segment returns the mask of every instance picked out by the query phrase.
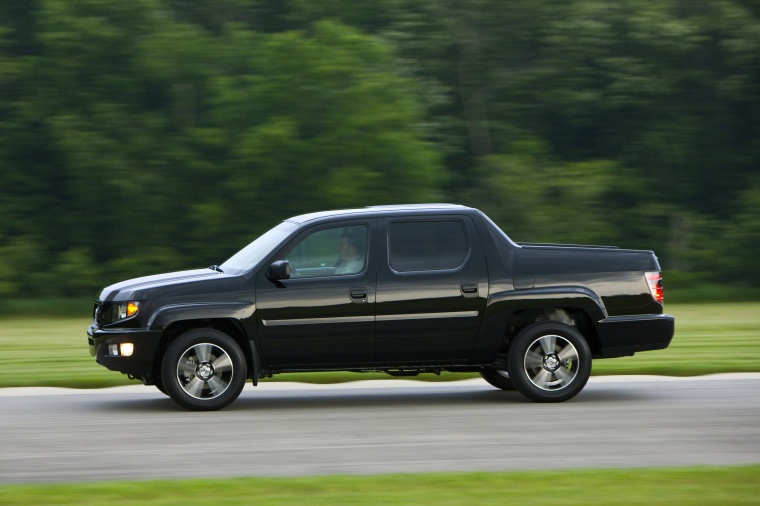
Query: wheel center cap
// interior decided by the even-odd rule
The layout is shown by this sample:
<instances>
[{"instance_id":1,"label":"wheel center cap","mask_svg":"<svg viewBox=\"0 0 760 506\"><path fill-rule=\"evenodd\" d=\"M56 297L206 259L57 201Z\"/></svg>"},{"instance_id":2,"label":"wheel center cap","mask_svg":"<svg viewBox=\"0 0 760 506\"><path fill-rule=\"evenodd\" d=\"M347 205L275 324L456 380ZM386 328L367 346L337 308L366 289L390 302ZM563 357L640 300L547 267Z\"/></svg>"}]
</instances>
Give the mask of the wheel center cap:
<instances>
[{"instance_id":1,"label":"wheel center cap","mask_svg":"<svg viewBox=\"0 0 760 506\"><path fill-rule=\"evenodd\" d=\"M543 362L543 368L549 371L554 371L558 369L560 365L560 361L556 354L552 354L544 357Z\"/></svg>"},{"instance_id":2,"label":"wheel center cap","mask_svg":"<svg viewBox=\"0 0 760 506\"><path fill-rule=\"evenodd\" d=\"M209 363L205 362L198 365L196 369L196 375L203 381L208 381L212 377L213 377L215 372L213 366Z\"/></svg>"}]
</instances>

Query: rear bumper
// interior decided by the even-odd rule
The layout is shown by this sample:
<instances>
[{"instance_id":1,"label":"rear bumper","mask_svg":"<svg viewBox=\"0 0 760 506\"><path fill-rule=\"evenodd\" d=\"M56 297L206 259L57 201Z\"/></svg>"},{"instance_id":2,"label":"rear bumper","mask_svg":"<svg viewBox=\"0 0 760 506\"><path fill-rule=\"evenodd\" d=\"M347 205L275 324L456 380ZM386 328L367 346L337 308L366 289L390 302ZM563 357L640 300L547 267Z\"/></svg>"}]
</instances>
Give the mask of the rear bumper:
<instances>
[{"instance_id":1,"label":"rear bumper","mask_svg":"<svg viewBox=\"0 0 760 506\"><path fill-rule=\"evenodd\" d=\"M141 329L102 330L92 324L87 331L90 355L95 358L98 363L110 370L121 372L138 378L147 384L154 384L154 363L161 337L161 332ZM130 356L115 355L111 353L111 345L120 345L124 343L133 343L135 352Z\"/></svg>"},{"instance_id":2,"label":"rear bumper","mask_svg":"<svg viewBox=\"0 0 760 506\"><path fill-rule=\"evenodd\" d=\"M637 352L663 349L668 347L674 335L674 317L666 314L658 314L654 315L640 315L613 317L609 317L597 323L597 331L601 346L601 358L608 358L632 355Z\"/></svg>"}]
</instances>

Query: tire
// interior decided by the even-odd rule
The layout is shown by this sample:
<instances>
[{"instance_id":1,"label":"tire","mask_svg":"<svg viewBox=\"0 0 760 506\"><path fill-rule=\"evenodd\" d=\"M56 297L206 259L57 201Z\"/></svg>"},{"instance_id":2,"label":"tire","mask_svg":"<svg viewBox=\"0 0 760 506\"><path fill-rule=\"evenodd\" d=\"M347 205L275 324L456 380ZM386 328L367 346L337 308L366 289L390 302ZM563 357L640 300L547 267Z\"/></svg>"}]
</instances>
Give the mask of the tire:
<instances>
[{"instance_id":1,"label":"tire","mask_svg":"<svg viewBox=\"0 0 760 506\"><path fill-rule=\"evenodd\" d=\"M563 402L577 395L587 383L591 370L592 361L590 349L585 339L575 328L559 322L542 322L527 327L520 332L510 344L508 363L511 378L517 390L529 399L539 402Z\"/></svg>"},{"instance_id":2,"label":"tire","mask_svg":"<svg viewBox=\"0 0 760 506\"><path fill-rule=\"evenodd\" d=\"M165 395L168 395L166 391L160 378L158 379L157 379L154 385L159 391Z\"/></svg>"},{"instance_id":3,"label":"tire","mask_svg":"<svg viewBox=\"0 0 760 506\"><path fill-rule=\"evenodd\" d=\"M509 374L506 370L496 370L490 369L481 371L480 374L483 378L486 381L493 386L505 391L514 391L516 388Z\"/></svg>"},{"instance_id":4,"label":"tire","mask_svg":"<svg viewBox=\"0 0 760 506\"><path fill-rule=\"evenodd\" d=\"M247 374L246 363L243 352L235 341L225 333L212 329L194 329L183 334L170 344L163 358L161 369L161 380L166 393L180 406L193 411L205 411L216 410L226 407L238 397L244 386Z\"/></svg>"}]
</instances>

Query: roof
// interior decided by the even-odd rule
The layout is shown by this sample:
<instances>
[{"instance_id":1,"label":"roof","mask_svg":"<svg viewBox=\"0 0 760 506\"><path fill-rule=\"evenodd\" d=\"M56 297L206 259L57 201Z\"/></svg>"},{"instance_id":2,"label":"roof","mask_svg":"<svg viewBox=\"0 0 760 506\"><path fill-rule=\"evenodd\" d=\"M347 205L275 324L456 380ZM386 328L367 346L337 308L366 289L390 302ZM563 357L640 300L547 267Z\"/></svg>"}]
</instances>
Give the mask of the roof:
<instances>
[{"instance_id":1,"label":"roof","mask_svg":"<svg viewBox=\"0 0 760 506\"><path fill-rule=\"evenodd\" d=\"M472 211L473 209L462 205L441 203L436 203L432 204L383 205L379 206L369 206L364 208L323 211L305 214L293 217L285 220L303 224L307 222L325 218L331 218L343 216L348 218L355 217L362 215L376 216L384 214L398 214L406 212L435 211Z\"/></svg>"}]
</instances>

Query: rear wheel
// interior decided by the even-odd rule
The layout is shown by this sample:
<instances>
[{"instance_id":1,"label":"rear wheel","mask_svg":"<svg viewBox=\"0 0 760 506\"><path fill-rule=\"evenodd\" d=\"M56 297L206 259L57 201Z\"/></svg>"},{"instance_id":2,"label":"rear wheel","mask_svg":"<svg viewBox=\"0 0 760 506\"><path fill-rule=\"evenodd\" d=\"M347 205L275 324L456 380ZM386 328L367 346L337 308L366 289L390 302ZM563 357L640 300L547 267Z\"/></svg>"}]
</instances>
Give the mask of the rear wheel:
<instances>
[{"instance_id":1,"label":"rear wheel","mask_svg":"<svg viewBox=\"0 0 760 506\"><path fill-rule=\"evenodd\" d=\"M238 397L244 386L246 377L246 362L242 351L236 342L225 333L212 329L196 329L184 333L169 345L162 362L161 379L167 394L176 402L187 409L196 411L220 409L230 404Z\"/></svg>"},{"instance_id":2,"label":"rear wheel","mask_svg":"<svg viewBox=\"0 0 760 506\"><path fill-rule=\"evenodd\" d=\"M512 391L516 389L514 383L506 370L484 370L479 373L488 383L497 388L507 391Z\"/></svg>"},{"instance_id":3,"label":"rear wheel","mask_svg":"<svg viewBox=\"0 0 760 506\"><path fill-rule=\"evenodd\" d=\"M587 383L591 370L591 352L586 340L575 328L559 322L542 322L527 327L520 332L510 344L508 361L511 378L519 392L532 400L540 402L560 402L570 399L579 393Z\"/></svg>"}]
</instances>

